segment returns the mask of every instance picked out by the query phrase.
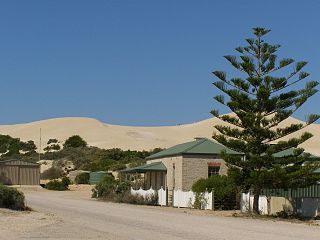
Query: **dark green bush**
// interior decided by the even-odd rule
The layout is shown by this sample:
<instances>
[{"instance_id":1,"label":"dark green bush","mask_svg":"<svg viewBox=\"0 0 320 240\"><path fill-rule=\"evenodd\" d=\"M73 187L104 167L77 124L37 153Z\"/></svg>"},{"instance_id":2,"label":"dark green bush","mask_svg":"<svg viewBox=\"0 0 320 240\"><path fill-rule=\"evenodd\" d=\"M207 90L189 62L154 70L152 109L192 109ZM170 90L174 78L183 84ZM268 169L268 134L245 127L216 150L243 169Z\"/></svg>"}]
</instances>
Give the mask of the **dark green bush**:
<instances>
[{"instance_id":1,"label":"dark green bush","mask_svg":"<svg viewBox=\"0 0 320 240\"><path fill-rule=\"evenodd\" d=\"M80 136L78 135L74 135L70 137L65 141L65 142L63 146L65 148L69 148L67 147L72 148L83 148L87 146L87 142Z\"/></svg>"},{"instance_id":2,"label":"dark green bush","mask_svg":"<svg viewBox=\"0 0 320 240\"><path fill-rule=\"evenodd\" d=\"M68 187L70 183L70 179L66 177L63 177L61 181L57 180L53 180L47 183L45 186L46 189L50 190L63 191L68 190Z\"/></svg>"},{"instance_id":3,"label":"dark green bush","mask_svg":"<svg viewBox=\"0 0 320 240\"><path fill-rule=\"evenodd\" d=\"M25 202L25 198L23 193L14 188L10 188L6 186L0 184L0 207L3 208L7 208L15 210L24 210L26 209Z\"/></svg>"},{"instance_id":4,"label":"dark green bush","mask_svg":"<svg viewBox=\"0 0 320 240\"><path fill-rule=\"evenodd\" d=\"M205 179L201 179L194 183L192 187L192 191L199 193L207 191L209 192L214 191L214 195L215 205L218 208L226 210L229 209L234 209L236 205L237 188L236 187L233 180L229 177L227 176L215 175Z\"/></svg>"},{"instance_id":5,"label":"dark green bush","mask_svg":"<svg viewBox=\"0 0 320 240\"><path fill-rule=\"evenodd\" d=\"M89 184L90 174L86 172L83 172L76 176L75 181L76 184Z\"/></svg>"},{"instance_id":6,"label":"dark green bush","mask_svg":"<svg viewBox=\"0 0 320 240\"><path fill-rule=\"evenodd\" d=\"M109 195L116 192L116 190L118 183L112 176L108 175L107 175L98 183L92 191L93 191L92 197L95 198L105 198Z\"/></svg>"}]
</instances>

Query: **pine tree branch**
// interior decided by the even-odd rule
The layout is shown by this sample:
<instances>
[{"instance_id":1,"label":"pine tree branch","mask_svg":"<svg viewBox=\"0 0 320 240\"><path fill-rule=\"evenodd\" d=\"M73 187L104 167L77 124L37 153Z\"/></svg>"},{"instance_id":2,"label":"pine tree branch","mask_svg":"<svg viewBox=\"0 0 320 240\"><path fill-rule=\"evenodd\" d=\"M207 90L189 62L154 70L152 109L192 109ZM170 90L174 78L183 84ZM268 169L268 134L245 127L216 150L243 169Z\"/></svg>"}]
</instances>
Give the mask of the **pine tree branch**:
<instances>
[{"instance_id":1,"label":"pine tree branch","mask_svg":"<svg viewBox=\"0 0 320 240\"><path fill-rule=\"evenodd\" d=\"M290 126L283 128L277 128L276 131L276 137L272 138L267 141L263 142L267 144L269 143L285 137L303 129L310 125L311 124L304 124L306 125L300 124L291 124Z\"/></svg>"},{"instance_id":2,"label":"pine tree branch","mask_svg":"<svg viewBox=\"0 0 320 240\"><path fill-rule=\"evenodd\" d=\"M228 115L224 115L216 117L219 118L219 119L232 125L240 128L243 128L243 126L240 119L238 118L232 117Z\"/></svg>"}]
</instances>

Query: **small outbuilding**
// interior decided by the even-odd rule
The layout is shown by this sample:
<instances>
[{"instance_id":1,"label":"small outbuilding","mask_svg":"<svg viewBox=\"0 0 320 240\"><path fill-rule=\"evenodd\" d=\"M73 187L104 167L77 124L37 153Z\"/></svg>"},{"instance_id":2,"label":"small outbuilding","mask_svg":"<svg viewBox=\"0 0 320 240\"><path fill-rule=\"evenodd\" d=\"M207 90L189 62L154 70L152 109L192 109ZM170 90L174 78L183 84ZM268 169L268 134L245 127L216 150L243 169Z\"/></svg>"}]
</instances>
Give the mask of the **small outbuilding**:
<instances>
[{"instance_id":1,"label":"small outbuilding","mask_svg":"<svg viewBox=\"0 0 320 240\"><path fill-rule=\"evenodd\" d=\"M39 185L40 183L40 165L38 164L20 160L7 160L5 161L0 161L0 183L7 185Z\"/></svg>"}]
</instances>

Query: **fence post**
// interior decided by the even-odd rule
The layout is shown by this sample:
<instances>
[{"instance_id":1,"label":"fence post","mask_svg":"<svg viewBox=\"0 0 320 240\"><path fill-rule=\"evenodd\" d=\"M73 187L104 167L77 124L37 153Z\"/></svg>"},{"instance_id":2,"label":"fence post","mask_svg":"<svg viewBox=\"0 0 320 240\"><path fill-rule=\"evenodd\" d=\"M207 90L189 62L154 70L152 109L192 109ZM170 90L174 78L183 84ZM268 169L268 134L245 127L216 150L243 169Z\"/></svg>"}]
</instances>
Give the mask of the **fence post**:
<instances>
[{"instance_id":1,"label":"fence post","mask_svg":"<svg viewBox=\"0 0 320 240\"><path fill-rule=\"evenodd\" d=\"M166 196L166 206L169 206L169 202L168 197L169 193L168 195L169 192L167 187L165 188Z\"/></svg>"},{"instance_id":2,"label":"fence post","mask_svg":"<svg viewBox=\"0 0 320 240\"><path fill-rule=\"evenodd\" d=\"M180 200L179 196L179 192L180 192L178 187L177 194L177 204L179 209L180 207L179 200Z\"/></svg>"},{"instance_id":3,"label":"fence post","mask_svg":"<svg viewBox=\"0 0 320 240\"><path fill-rule=\"evenodd\" d=\"M214 187L212 190L212 209L214 212L214 206L215 208L214 201Z\"/></svg>"}]
</instances>

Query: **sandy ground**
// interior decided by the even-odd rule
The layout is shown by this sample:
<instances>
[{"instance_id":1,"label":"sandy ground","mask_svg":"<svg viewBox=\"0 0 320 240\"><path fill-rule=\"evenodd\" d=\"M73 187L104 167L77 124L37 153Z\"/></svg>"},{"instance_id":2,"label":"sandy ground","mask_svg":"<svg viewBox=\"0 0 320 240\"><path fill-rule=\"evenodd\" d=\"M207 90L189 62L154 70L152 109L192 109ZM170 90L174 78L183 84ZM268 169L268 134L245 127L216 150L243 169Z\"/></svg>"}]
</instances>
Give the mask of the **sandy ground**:
<instances>
[{"instance_id":1,"label":"sandy ground","mask_svg":"<svg viewBox=\"0 0 320 240\"><path fill-rule=\"evenodd\" d=\"M171 239L188 239L192 240L199 239L203 240L212 239L222 240L241 239L249 240L254 239L264 240L269 239L285 240L304 239L312 240L320 238L320 227L310 226L303 224L267 221L251 219L217 216L209 212L196 213L189 210L166 208L129 205L102 202L90 199L90 188L86 186L73 186L71 191L59 192L30 188L24 189L28 203L35 211L28 213L14 212L1 209L0 216L1 221L0 228L0 239L111 239L124 240L135 239L139 240L148 239Z\"/></svg>"},{"instance_id":2,"label":"sandy ground","mask_svg":"<svg viewBox=\"0 0 320 240\"><path fill-rule=\"evenodd\" d=\"M91 118L57 118L52 119L23 124L9 125L0 125L0 133L20 138L25 141L32 140L39 146L39 130L42 129L42 147L44 148L47 141L51 138L56 138L62 143L66 138L76 134L80 135L87 141L89 145L96 146L102 148L120 148L125 150L129 149L134 150L150 150L158 147L167 148L180 143L191 141L196 137L204 137L211 138L214 131L214 125L219 124L226 124L216 118L212 118L189 124L185 124L173 126L149 127L123 126L107 124ZM320 150L319 146L320 138L320 124L312 124L302 131L308 131L316 135L301 145L309 152L320 155ZM290 118L280 124L283 126L287 126L292 123L300 122L298 119ZM292 135L294 136L301 135L301 131Z\"/></svg>"}]
</instances>

